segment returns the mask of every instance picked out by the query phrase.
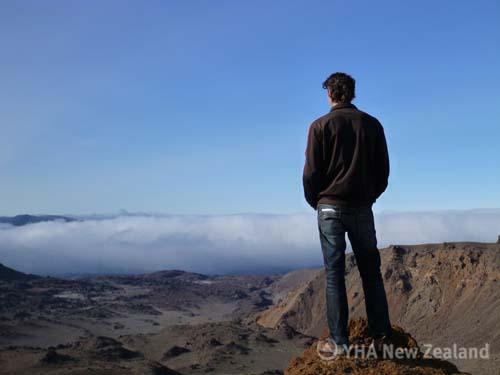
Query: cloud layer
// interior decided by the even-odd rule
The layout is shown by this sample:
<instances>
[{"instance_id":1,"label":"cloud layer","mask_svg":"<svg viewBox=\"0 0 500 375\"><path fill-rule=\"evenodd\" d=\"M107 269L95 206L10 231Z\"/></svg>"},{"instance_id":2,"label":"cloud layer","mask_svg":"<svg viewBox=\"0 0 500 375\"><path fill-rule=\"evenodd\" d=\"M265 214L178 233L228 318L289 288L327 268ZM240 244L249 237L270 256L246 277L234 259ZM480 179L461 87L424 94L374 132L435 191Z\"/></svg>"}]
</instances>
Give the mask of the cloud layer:
<instances>
[{"instance_id":1,"label":"cloud layer","mask_svg":"<svg viewBox=\"0 0 500 375\"><path fill-rule=\"evenodd\" d=\"M143 272L166 269L180 269L205 273L267 273L312 266L320 266L322 261L314 214L280 215L264 215L242 214L219 216L195 216L127 215L98 219L93 218L77 222L46 222L19 227L5 225L0 227L0 261L6 265L25 272L56 275L76 273L127 272ZM384 213L376 215L378 237L380 248L392 244L404 244L455 241L476 241L493 242L500 233L500 209L484 210L427 212L411 213Z\"/></svg>"}]
</instances>

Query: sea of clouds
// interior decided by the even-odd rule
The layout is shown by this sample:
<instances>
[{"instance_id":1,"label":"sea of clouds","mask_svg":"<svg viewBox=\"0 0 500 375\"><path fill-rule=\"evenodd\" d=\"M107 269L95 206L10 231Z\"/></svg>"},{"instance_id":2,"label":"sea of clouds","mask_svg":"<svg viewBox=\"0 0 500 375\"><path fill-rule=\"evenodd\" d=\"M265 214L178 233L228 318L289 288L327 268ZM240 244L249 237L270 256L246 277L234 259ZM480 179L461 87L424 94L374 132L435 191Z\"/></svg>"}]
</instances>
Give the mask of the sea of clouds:
<instances>
[{"instance_id":1,"label":"sea of clouds","mask_svg":"<svg viewBox=\"0 0 500 375\"><path fill-rule=\"evenodd\" d=\"M288 215L248 214L207 216L171 215L120 215L108 217L89 217L73 222L45 222L18 227L7 225L0 225L0 263L24 272L48 275L61 275L85 273L131 273L170 269L179 269L211 274L244 273L266 273L281 272L296 268L321 266L322 262L315 214ZM375 215L380 248L392 244L408 244L461 241L495 242L500 232L500 209L481 210L420 212L386 212Z\"/></svg>"}]
</instances>

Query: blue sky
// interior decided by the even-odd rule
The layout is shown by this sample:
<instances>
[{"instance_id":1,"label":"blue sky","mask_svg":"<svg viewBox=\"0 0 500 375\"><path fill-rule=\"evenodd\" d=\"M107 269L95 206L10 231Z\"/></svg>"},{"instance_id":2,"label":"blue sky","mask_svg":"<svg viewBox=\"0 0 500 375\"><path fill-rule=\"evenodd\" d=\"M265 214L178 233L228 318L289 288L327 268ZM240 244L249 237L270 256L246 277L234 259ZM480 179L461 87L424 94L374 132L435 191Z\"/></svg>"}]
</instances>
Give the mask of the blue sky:
<instances>
[{"instance_id":1,"label":"blue sky","mask_svg":"<svg viewBox=\"0 0 500 375\"><path fill-rule=\"evenodd\" d=\"M302 194L301 177L308 124L329 110L321 82L333 71L348 71L357 81L356 106L378 117L385 127L390 151L392 172L388 192L376 203L376 210L421 210L499 207L500 197L500 69L500 4L496 1L377 1L204 1L0 1L0 127L1 214L34 213L102 213L120 210L196 214L220 214L242 212L292 213L309 211Z\"/></svg>"}]
</instances>

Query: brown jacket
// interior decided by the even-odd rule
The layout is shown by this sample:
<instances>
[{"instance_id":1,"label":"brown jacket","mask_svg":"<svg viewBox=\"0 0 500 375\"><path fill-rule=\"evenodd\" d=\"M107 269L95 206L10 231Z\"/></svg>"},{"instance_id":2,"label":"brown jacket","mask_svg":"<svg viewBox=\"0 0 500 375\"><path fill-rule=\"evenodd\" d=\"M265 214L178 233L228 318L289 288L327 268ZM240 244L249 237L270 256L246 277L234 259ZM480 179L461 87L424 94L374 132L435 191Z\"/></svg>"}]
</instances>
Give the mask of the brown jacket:
<instances>
[{"instance_id":1,"label":"brown jacket","mask_svg":"<svg viewBox=\"0 0 500 375\"><path fill-rule=\"evenodd\" d=\"M304 194L307 201L315 210L318 203L333 204L341 206L356 207L368 205L372 205L385 190L388 184L389 168L389 159L383 127L377 119L359 110L351 103L342 103L334 106L329 113L314 121L309 128L303 177Z\"/></svg>"}]
</instances>

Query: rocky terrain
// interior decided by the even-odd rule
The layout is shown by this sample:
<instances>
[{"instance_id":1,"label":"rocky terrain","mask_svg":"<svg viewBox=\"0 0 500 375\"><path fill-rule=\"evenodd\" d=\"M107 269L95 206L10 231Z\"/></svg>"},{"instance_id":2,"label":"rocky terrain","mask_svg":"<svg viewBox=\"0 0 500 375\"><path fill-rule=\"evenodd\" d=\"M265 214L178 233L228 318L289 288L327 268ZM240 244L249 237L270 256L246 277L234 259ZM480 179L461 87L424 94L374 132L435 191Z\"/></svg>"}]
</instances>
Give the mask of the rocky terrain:
<instances>
[{"instance_id":1,"label":"rocky terrain","mask_svg":"<svg viewBox=\"0 0 500 375\"><path fill-rule=\"evenodd\" d=\"M50 374L97 374L174 375L179 373L157 362L146 359L142 353L127 348L120 342L112 338L99 336L89 336L73 343L45 349L28 347L19 348L13 347L8 347L1 352L0 357L1 368L0 373L5 374L31 374L35 375Z\"/></svg>"},{"instance_id":2,"label":"rocky terrain","mask_svg":"<svg viewBox=\"0 0 500 375\"><path fill-rule=\"evenodd\" d=\"M475 373L489 374L495 368L500 368L500 290L499 286L500 272L500 244L466 243L446 243L411 246L392 246L381 251L383 276L387 294L392 322L402 327L420 342L440 346L449 346L455 343L460 346L483 346L489 342L492 359L488 360L456 360L455 362L461 369ZM302 333L314 336L320 335L326 327L324 290L325 286L324 272L320 271L314 278L290 292L288 296L259 315L258 322L267 327L273 327L285 323ZM354 256L350 254L347 258L347 275L346 279L351 317L365 317L363 294L358 272L356 268Z\"/></svg>"},{"instance_id":3,"label":"rocky terrain","mask_svg":"<svg viewBox=\"0 0 500 375\"><path fill-rule=\"evenodd\" d=\"M260 373L270 369L281 371L293 354L298 354L309 345L311 338L297 332L285 325L271 329L255 324L254 315L272 305L277 296L283 296L309 278L318 270L299 270L283 276L210 276L176 270L170 270L138 275L123 275L88 277L66 279L28 275L0 264L0 364L0 373L17 374L56 373L75 374L104 371L103 373L171 374L173 368L184 373Z\"/></svg>"},{"instance_id":4,"label":"rocky terrain","mask_svg":"<svg viewBox=\"0 0 500 375\"><path fill-rule=\"evenodd\" d=\"M492 374L499 368L500 338L500 303L498 281L500 274L500 244L464 243L450 243L412 246L392 246L382 251L382 270L388 296L392 321L400 335L400 345L430 344L444 346L454 343L468 347L490 345L491 358L487 360L450 360L454 364L429 359L410 362L384 361L351 362L347 359L326 365L315 354L315 339L325 333L324 273L322 269L297 270L284 275L254 276L212 276L173 270L136 275L90 276L67 279L27 275L0 264L0 373L13 374L202 374L303 374L445 374L458 373L458 369L476 374ZM353 255L348 255L347 285L352 318L364 317L363 294ZM352 340L369 341L363 321L356 320L350 323Z\"/></svg>"},{"instance_id":5,"label":"rocky terrain","mask_svg":"<svg viewBox=\"0 0 500 375\"><path fill-rule=\"evenodd\" d=\"M55 345L68 342L82 335L93 334L115 337L122 334L151 333L158 332L162 327L173 324L195 324L213 321L230 320L245 317L250 313L257 312L269 306L273 303L267 290L268 286L278 280L279 276L210 276L174 270L137 275L86 277L78 279L66 279L28 275L0 265L0 345Z\"/></svg>"}]
</instances>

